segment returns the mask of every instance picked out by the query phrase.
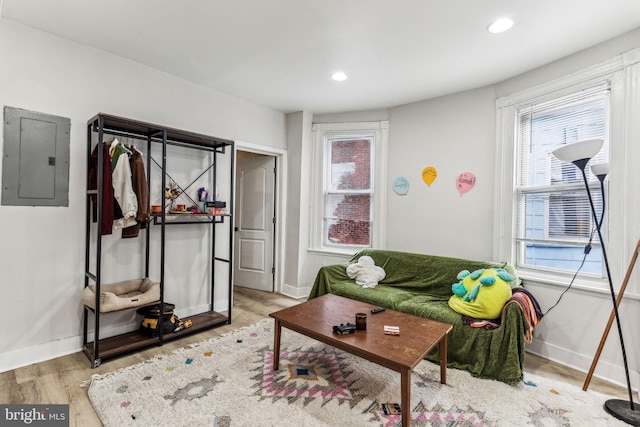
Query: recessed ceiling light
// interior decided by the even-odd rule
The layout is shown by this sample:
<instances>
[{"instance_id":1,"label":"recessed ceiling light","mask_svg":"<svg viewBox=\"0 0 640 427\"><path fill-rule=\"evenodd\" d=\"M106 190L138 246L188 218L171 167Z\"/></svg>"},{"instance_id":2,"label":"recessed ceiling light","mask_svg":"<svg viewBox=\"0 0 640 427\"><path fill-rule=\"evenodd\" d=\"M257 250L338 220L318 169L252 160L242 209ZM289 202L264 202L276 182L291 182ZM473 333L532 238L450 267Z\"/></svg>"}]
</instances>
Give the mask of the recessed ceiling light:
<instances>
[{"instance_id":1,"label":"recessed ceiling light","mask_svg":"<svg viewBox=\"0 0 640 427\"><path fill-rule=\"evenodd\" d=\"M338 72L334 72L331 76L333 80L338 81L343 81L347 79L347 75L343 72L339 71Z\"/></svg>"},{"instance_id":2,"label":"recessed ceiling light","mask_svg":"<svg viewBox=\"0 0 640 427\"><path fill-rule=\"evenodd\" d=\"M509 18L500 18L495 21L487 27L487 31L494 33L500 33L509 30L514 24L513 20Z\"/></svg>"}]
</instances>

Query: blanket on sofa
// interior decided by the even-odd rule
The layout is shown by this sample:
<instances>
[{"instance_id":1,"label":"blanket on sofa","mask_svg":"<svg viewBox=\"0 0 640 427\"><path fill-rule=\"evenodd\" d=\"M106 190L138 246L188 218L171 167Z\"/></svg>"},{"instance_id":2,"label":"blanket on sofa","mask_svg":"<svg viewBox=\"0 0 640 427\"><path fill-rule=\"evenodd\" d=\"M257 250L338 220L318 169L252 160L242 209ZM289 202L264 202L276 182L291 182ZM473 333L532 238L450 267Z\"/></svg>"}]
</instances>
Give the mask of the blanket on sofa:
<instances>
[{"instance_id":1,"label":"blanket on sofa","mask_svg":"<svg viewBox=\"0 0 640 427\"><path fill-rule=\"evenodd\" d=\"M453 328L448 337L448 366L469 371L476 377L493 379L509 383L522 381L525 341L525 334L529 327L520 307L516 303L505 308L498 328L491 330L463 325L462 316L449 308L448 301L452 294L451 286L457 281L456 276L463 268L472 271L483 268L503 268L517 278L515 270L509 263L495 263L429 255L372 249L366 249L356 253L349 262L321 267L317 275L309 299L331 293L446 323L452 324ZM376 265L384 269L387 276L374 288L363 288L355 284L346 274L346 267L365 255L372 256ZM426 358L436 363L440 360L437 347ZM518 278L511 283L513 287L519 286L520 282Z\"/></svg>"}]
</instances>

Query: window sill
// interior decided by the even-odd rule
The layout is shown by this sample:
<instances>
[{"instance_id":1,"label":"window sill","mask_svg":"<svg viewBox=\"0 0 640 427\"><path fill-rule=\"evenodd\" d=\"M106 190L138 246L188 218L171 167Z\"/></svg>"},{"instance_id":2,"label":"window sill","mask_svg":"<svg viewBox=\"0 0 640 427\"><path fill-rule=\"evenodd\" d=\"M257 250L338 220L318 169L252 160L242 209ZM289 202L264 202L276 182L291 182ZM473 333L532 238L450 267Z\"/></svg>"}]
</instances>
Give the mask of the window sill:
<instances>
[{"instance_id":1,"label":"window sill","mask_svg":"<svg viewBox=\"0 0 640 427\"><path fill-rule=\"evenodd\" d=\"M559 288L564 289L568 287L572 278L572 274L553 274L546 272L528 269L517 268L518 276L522 281L525 288L529 284L557 289ZM577 276L571 287L572 289L580 292L592 294L605 295L610 297L610 292L606 277L601 279ZM640 295L632 293L628 288L623 297L640 301ZM617 295L618 289L615 290Z\"/></svg>"},{"instance_id":2,"label":"window sill","mask_svg":"<svg viewBox=\"0 0 640 427\"><path fill-rule=\"evenodd\" d=\"M331 248L309 248L307 252L314 254L332 256L336 256L343 257L349 259L352 257L363 248L347 248L343 249Z\"/></svg>"}]
</instances>

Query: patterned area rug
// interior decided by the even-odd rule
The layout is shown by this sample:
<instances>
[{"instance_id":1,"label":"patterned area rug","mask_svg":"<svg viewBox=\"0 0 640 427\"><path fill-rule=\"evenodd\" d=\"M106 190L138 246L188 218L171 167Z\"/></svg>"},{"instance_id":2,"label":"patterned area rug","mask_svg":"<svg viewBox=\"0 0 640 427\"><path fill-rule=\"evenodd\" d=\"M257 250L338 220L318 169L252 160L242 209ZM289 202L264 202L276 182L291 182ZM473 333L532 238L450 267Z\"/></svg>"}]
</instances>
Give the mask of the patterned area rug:
<instances>
[{"instance_id":1,"label":"patterned area rug","mask_svg":"<svg viewBox=\"0 0 640 427\"><path fill-rule=\"evenodd\" d=\"M103 376L94 376L88 392L90 400L105 426L203 426L224 427L247 426L400 426L401 416L384 410L385 403L400 403L400 375L396 373L283 328L280 370L273 372L273 321L268 319L251 326ZM610 426L627 425L609 416L602 408L607 396L532 375L525 375L525 382L515 385L473 378L465 371L448 369L446 386L439 383L439 366L423 360L412 373L411 426Z\"/></svg>"}]
</instances>

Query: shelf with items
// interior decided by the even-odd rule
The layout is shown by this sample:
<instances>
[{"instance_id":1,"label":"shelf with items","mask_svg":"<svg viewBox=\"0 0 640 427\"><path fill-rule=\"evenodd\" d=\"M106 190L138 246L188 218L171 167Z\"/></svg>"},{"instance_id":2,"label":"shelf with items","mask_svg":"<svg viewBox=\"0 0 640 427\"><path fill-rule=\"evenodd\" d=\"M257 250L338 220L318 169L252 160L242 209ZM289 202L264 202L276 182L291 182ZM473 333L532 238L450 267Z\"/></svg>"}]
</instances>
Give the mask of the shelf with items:
<instances>
[{"instance_id":1,"label":"shelf with items","mask_svg":"<svg viewBox=\"0 0 640 427\"><path fill-rule=\"evenodd\" d=\"M231 217L231 214L225 213L214 214L200 213L191 213L185 212L175 213L167 212L165 214L164 221L167 225L174 224L183 224L206 223L224 223L226 217ZM163 221L161 213L153 213L152 216L154 224L161 224Z\"/></svg>"},{"instance_id":2,"label":"shelf with items","mask_svg":"<svg viewBox=\"0 0 640 427\"><path fill-rule=\"evenodd\" d=\"M99 340L100 341L99 354L94 353L94 341L85 344L84 351L90 360L108 359L116 357L159 344L159 337L146 337L140 334L138 330ZM190 327L177 332L164 333L162 342L172 341L197 332L230 323L229 318L224 315L213 311L188 317L194 324Z\"/></svg>"},{"instance_id":3,"label":"shelf with items","mask_svg":"<svg viewBox=\"0 0 640 427\"><path fill-rule=\"evenodd\" d=\"M96 166L95 187L91 188L89 177L87 182L86 205L86 233L85 288L93 284L95 288L95 304L84 305L84 320L83 349L95 367L99 366L103 359L114 357L220 325L231 323L233 225L224 219L231 214L192 213L175 212L163 202L160 206L160 212L152 212L149 206L144 236L144 275L148 278L151 264L159 271L160 295L159 303L161 311L165 305L165 292L168 288L165 282L166 245L170 245L165 226L179 224L199 224L211 228L211 233L202 234L209 240L208 246L210 269L207 302L197 301L197 307L208 307L204 311L188 316L193 325L177 332L160 332L157 337L149 338L136 331L105 338L101 329L100 291L103 284L102 249L105 223L103 216L108 205L103 200L105 168L110 164L106 147L98 147L106 141L106 137L131 139L146 146L142 149L146 154L146 184L150 196L152 185L151 167L157 167L160 173L158 186L163 197L170 183L174 183L179 192L170 202L176 202L177 196L182 196L196 204L186 191L200 178L210 181L211 188L217 188L219 182L218 159L223 156L228 162L229 175L221 178L220 182L229 192L229 200L233 200L234 178L234 145L233 141L110 115L99 113L87 122L87 176L91 175L92 150L98 154L92 159ZM184 189L179 187L167 171L167 146L175 147L177 151L188 150L205 151L204 158L212 160L202 173ZM226 309L215 312L216 288L228 294ZM228 257L216 253L216 242L221 236L228 239ZM155 234L153 251L159 253L151 259L151 234ZM225 231L216 233L216 227L229 227ZM228 278L216 281L217 273ZM152 154L152 146L155 151L156 160ZM91 226L92 219L98 226Z\"/></svg>"},{"instance_id":4,"label":"shelf with items","mask_svg":"<svg viewBox=\"0 0 640 427\"><path fill-rule=\"evenodd\" d=\"M199 179L213 168L215 168L215 162L208 165L193 179L186 185L182 186L168 173L158 161L151 157L152 164L162 170L162 172L169 181L164 188L164 199L169 201L169 204L156 205L152 206L152 213L159 214L163 212L167 215L195 214L211 216L231 216L226 211L226 202L209 200L209 195L206 187L200 187L197 191L197 201L189 195L188 190L197 183Z\"/></svg>"}]
</instances>

